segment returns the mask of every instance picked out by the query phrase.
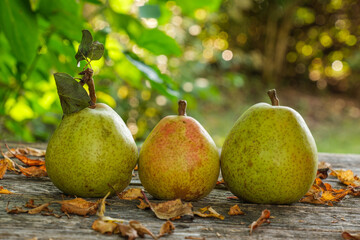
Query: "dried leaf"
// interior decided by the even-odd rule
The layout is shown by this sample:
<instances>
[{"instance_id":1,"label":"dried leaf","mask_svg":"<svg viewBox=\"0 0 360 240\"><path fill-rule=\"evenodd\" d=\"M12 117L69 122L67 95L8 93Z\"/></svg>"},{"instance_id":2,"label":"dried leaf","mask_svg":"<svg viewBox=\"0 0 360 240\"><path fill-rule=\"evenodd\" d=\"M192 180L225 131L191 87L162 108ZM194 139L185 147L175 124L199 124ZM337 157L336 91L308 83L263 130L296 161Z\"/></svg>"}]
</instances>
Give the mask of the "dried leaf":
<instances>
[{"instance_id":1,"label":"dried leaf","mask_svg":"<svg viewBox=\"0 0 360 240\"><path fill-rule=\"evenodd\" d=\"M149 205L151 209L159 219L169 220L170 219L180 216L180 217L185 216L188 218L192 220L193 218L192 206L191 203L184 203L179 199L169 201L160 203L153 203L149 202L149 201L144 193L143 194L145 200Z\"/></svg>"},{"instance_id":2,"label":"dried leaf","mask_svg":"<svg viewBox=\"0 0 360 240\"><path fill-rule=\"evenodd\" d=\"M142 193L142 190L138 188L132 188L128 189L119 194L117 193L118 198L124 200L130 200L143 199L144 197Z\"/></svg>"},{"instance_id":3,"label":"dried leaf","mask_svg":"<svg viewBox=\"0 0 360 240\"><path fill-rule=\"evenodd\" d=\"M141 209L145 209L150 208L150 205L146 203L143 199L138 199L140 202L139 206L138 204L137 207Z\"/></svg>"},{"instance_id":4,"label":"dried leaf","mask_svg":"<svg viewBox=\"0 0 360 240\"><path fill-rule=\"evenodd\" d=\"M46 203L44 204L43 204L37 207L27 211L29 212L27 213L32 214L36 214L41 212L42 211L49 211L49 209L47 208L50 204L51 203Z\"/></svg>"},{"instance_id":5,"label":"dried leaf","mask_svg":"<svg viewBox=\"0 0 360 240\"><path fill-rule=\"evenodd\" d=\"M25 207L30 208L35 208L39 206L40 205L35 205L34 200L33 199L29 199L29 200L25 205Z\"/></svg>"},{"instance_id":6,"label":"dried leaf","mask_svg":"<svg viewBox=\"0 0 360 240\"><path fill-rule=\"evenodd\" d=\"M118 228L118 224L113 222L104 221L100 219L98 219L94 221L92 225L92 229L99 232L103 234L111 234L115 232Z\"/></svg>"},{"instance_id":7,"label":"dried leaf","mask_svg":"<svg viewBox=\"0 0 360 240\"><path fill-rule=\"evenodd\" d=\"M322 161L323 162L319 162L318 167L317 174L317 178L324 179L326 179L328 176L328 172L331 166L329 163Z\"/></svg>"},{"instance_id":8,"label":"dried leaf","mask_svg":"<svg viewBox=\"0 0 360 240\"><path fill-rule=\"evenodd\" d=\"M45 165L39 166L40 167L34 166L26 168L22 167L18 165L17 165L21 172L21 173L27 177L43 177L47 176L46 168Z\"/></svg>"},{"instance_id":9,"label":"dried leaf","mask_svg":"<svg viewBox=\"0 0 360 240\"><path fill-rule=\"evenodd\" d=\"M214 210L211 206L209 206L199 209L199 211L194 211L194 214L201 217L213 217L218 218L222 220L224 220L225 217Z\"/></svg>"},{"instance_id":10,"label":"dried leaf","mask_svg":"<svg viewBox=\"0 0 360 240\"><path fill-rule=\"evenodd\" d=\"M27 155L29 155L39 157L44 157L46 153L46 150L43 150L30 147L27 147L23 149L25 150Z\"/></svg>"},{"instance_id":11,"label":"dried leaf","mask_svg":"<svg viewBox=\"0 0 360 240\"><path fill-rule=\"evenodd\" d=\"M5 187L1 186L0 187L0 194L12 194L14 193L8 190L3 188Z\"/></svg>"},{"instance_id":12,"label":"dried leaf","mask_svg":"<svg viewBox=\"0 0 360 240\"><path fill-rule=\"evenodd\" d=\"M8 214L12 214L27 213L28 211L29 210L25 210L20 207L15 206L13 209L10 210L8 209L9 201L6 207L6 211Z\"/></svg>"},{"instance_id":13,"label":"dried leaf","mask_svg":"<svg viewBox=\"0 0 360 240\"><path fill-rule=\"evenodd\" d=\"M60 204L61 204L61 211L65 213L72 214L81 215L79 216L93 215L97 212L98 206L98 202L90 202L85 200L85 199L80 198L76 198L71 200L53 201Z\"/></svg>"},{"instance_id":14,"label":"dried leaf","mask_svg":"<svg viewBox=\"0 0 360 240\"><path fill-rule=\"evenodd\" d=\"M360 186L355 187L349 186L349 188L351 191L351 193L350 194L354 196L360 196Z\"/></svg>"},{"instance_id":15,"label":"dried leaf","mask_svg":"<svg viewBox=\"0 0 360 240\"><path fill-rule=\"evenodd\" d=\"M7 144L5 144L5 145L9 152L11 152L15 158L16 157L19 160L25 164L29 166L40 166L45 164L45 161L38 159L32 159L28 158L24 155L26 151L22 151L22 149L17 151L24 152L23 154L19 154L15 152L10 149L9 148Z\"/></svg>"},{"instance_id":16,"label":"dried leaf","mask_svg":"<svg viewBox=\"0 0 360 240\"><path fill-rule=\"evenodd\" d=\"M138 171L138 165L136 165L134 169L134 171Z\"/></svg>"},{"instance_id":17,"label":"dried leaf","mask_svg":"<svg viewBox=\"0 0 360 240\"><path fill-rule=\"evenodd\" d=\"M304 203L321 204L332 206L333 206L333 202L339 202L348 194L352 193L352 189L333 189L331 185L327 183L323 183L321 179L320 178L316 178L314 183L311 187L310 189L300 201Z\"/></svg>"},{"instance_id":18,"label":"dried leaf","mask_svg":"<svg viewBox=\"0 0 360 240\"><path fill-rule=\"evenodd\" d=\"M172 234L175 229L175 228L174 224L170 221L169 220L167 221L163 224L161 228L158 236L157 237L159 238L165 235L166 234Z\"/></svg>"},{"instance_id":19,"label":"dried leaf","mask_svg":"<svg viewBox=\"0 0 360 240\"><path fill-rule=\"evenodd\" d=\"M206 240L205 237L198 237L190 236L186 236L185 239L199 240Z\"/></svg>"},{"instance_id":20,"label":"dried leaf","mask_svg":"<svg viewBox=\"0 0 360 240\"><path fill-rule=\"evenodd\" d=\"M244 215L245 213L241 210L237 204L233 206L232 206L229 211L228 214L232 216L235 215Z\"/></svg>"},{"instance_id":21,"label":"dried leaf","mask_svg":"<svg viewBox=\"0 0 360 240\"><path fill-rule=\"evenodd\" d=\"M229 196L231 197L227 197L227 199L233 200L237 200L240 199L236 196Z\"/></svg>"},{"instance_id":22,"label":"dried leaf","mask_svg":"<svg viewBox=\"0 0 360 240\"><path fill-rule=\"evenodd\" d=\"M351 234L348 232L344 231L342 234L343 239L348 240L360 240L360 233L352 234Z\"/></svg>"},{"instance_id":23,"label":"dried leaf","mask_svg":"<svg viewBox=\"0 0 360 240\"><path fill-rule=\"evenodd\" d=\"M250 236L254 230L258 227L262 225L262 224L266 222L267 223L269 224L271 222L269 221L270 215L270 211L266 209L264 210L263 210L261 215L259 219L258 220L253 222L249 227L250 227Z\"/></svg>"},{"instance_id":24,"label":"dried leaf","mask_svg":"<svg viewBox=\"0 0 360 240\"><path fill-rule=\"evenodd\" d=\"M127 239L129 240L133 240L137 238L138 236L137 231L131 227L127 225L121 224L119 224L119 228L121 236L129 238Z\"/></svg>"},{"instance_id":25,"label":"dried leaf","mask_svg":"<svg viewBox=\"0 0 360 240\"><path fill-rule=\"evenodd\" d=\"M14 162L5 154L1 151L2 156L4 157L4 161L8 163L7 166L7 170L16 172L17 174L19 171L20 170L16 169L16 166Z\"/></svg>"},{"instance_id":26,"label":"dried leaf","mask_svg":"<svg viewBox=\"0 0 360 240\"><path fill-rule=\"evenodd\" d=\"M46 216L53 216L57 218L61 218L62 216L63 215L59 215L52 212L42 212L41 215Z\"/></svg>"},{"instance_id":27,"label":"dried leaf","mask_svg":"<svg viewBox=\"0 0 360 240\"><path fill-rule=\"evenodd\" d=\"M1 162L0 160L0 179L3 179L3 177L5 174L7 170L8 164L9 163L4 161L6 160L2 160Z\"/></svg>"},{"instance_id":28,"label":"dried leaf","mask_svg":"<svg viewBox=\"0 0 360 240\"><path fill-rule=\"evenodd\" d=\"M106 206L105 208L106 200L105 202L106 198L110 195L110 193L109 191L103 199L101 199L100 204L100 208L98 209L97 214L100 218L104 217L105 211Z\"/></svg>"},{"instance_id":29,"label":"dried leaf","mask_svg":"<svg viewBox=\"0 0 360 240\"><path fill-rule=\"evenodd\" d=\"M224 179L220 179L222 180L218 180L216 184L216 185L225 184L225 183Z\"/></svg>"},{"instance_id":30,"label":"dried leaf","mask_svg":"<svg viewBox=\"0 0 360 240\"><path fill-rule=\"evenodd\" d=\"M136 230L137 234L141 237L143 238L145 235L146 234L150 235L153 239L156 239L156 237L150 230L143 226L140 222L136 221L135 222L134 220L129 222L130 227L131 227Z\"/></svg>"},{"instance_id":31,"label":"dried leaf","mask_svg":"<svg viewBox=\"0 0 360 240\"><path fill-rule=\"evenodd\" d=\"M335 176L344 184L346 185L353 186L353 187L360 186L360 179L358 176L354 175L353 171L349 170L333 170L332 168L332 173L331 171L330 175Z\"/></svg>"}]
</instances>

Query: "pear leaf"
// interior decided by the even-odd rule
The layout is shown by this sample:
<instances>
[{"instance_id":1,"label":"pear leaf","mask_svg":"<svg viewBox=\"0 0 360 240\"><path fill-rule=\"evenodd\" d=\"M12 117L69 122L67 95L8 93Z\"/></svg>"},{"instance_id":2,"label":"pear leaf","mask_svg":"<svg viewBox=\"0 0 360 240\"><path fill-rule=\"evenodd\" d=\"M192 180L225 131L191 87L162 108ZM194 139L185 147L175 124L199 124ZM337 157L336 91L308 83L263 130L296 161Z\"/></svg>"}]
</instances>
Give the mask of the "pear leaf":
<instances>
[{"instance_id":1,"label":"pear leaf","mask_svg":"<svg viewBox=\"0 0 360 240\"><path fill-rule=\"evenodd\" d=\"M91 34L88 30L82 30L82 38L78 51L75 56L75 57L78 63L82 60L86 60L84 59L89 58L92 60L99 60L102 56L104 52L104 45L101 43L97 41L93 42L93 38Z\"/></svg>"},{"instance_id":2,"label":"pear leaf","mask_svg":"<svg viewBox=\"0 0 360 240\"><path fill-rule=\"evenodd\" d=\"M64 114L69 114L77 112L89 106L90 106L91 99L90 98L86 91L74 78L69 75L65 73L55 73L54 76L56 82L58 94L60 98L60 101Z\"/></svg>"}]
</instances>

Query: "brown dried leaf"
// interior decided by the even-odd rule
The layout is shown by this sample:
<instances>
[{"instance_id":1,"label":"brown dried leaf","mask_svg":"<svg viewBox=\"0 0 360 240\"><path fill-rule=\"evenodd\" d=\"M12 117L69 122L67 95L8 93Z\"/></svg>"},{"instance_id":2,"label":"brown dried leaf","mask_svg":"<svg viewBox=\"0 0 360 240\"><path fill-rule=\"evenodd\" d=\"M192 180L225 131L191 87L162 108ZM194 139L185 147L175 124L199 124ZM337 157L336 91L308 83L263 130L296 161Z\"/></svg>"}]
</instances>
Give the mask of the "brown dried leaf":
<instances>
[{"instance_id":1,"label":"brown dried leaf","mask_svg":"<svg viewBox=\"0 0 360 240\"><path fill-rule=\"evenodd\" d=\"M352 193L352 189L333 189L331 185L327 183L323 183L321 179L320 178L316 178L314 183L311 187L310 189L300 201L304 203L321 204L332 206L333 206L333 202L339 202L348 194Z\"/></svg>"},{"instance_id":2,"label":"brown dried leaf","mask_svg":"<svg viewBox=\"0 0 360 240\"><path fill-rule=\"evenodd\" d=\"M261 215L258 220L253 222L249 227L250 227L250 236L254 230L258 227L261 226L264 222L265 224L265 222L269 224L271 222L269 221L270 215L270 211L266 209L264 210L263 210Z\"/></svg>"},{"instance_id":3,"label":"brown dried leaf","mask_svg":"<svg viewBox=\"0 0 360 240\"><path fill-rule=\"evenodd\" d=\"M118 224L121 236L123 237L127 237L128 239L129 240L133 240L137 238L138 236L137 231L128 225L120 224Z\"/></svg>"},{"instance_id":4,"label":"brown dried leaf","mask_svg":"<svg viewBox=\"0 0 360 240\"><path fill-rule=\"evenodd\" d=\"M8 164L9 163L4 161L6 160L2 160L1 162L0 160L0 179L3 179L3 177L5 174L7 170Z\"/></svg>"},{"instance_id":5,"label":"brown dried leaf","mask_svg":"<svg viewBox=\"0 0 360 240\"><path fill-rule=\"evenodd\" d=\"M229 196L231 197L227 197L227 199L232 200L238 200L238 197L236 196Z\"/></svg>"},{"instance_id":6,"label":"brown dried leaf","mask_svg":"<svg viewBox=\"0 0 360 240\"><path fill-rule=\"evenodd\" d=\"M29 200L24 206L28 208L35 208L39 206L40 205L35 205L34 200L33 199L29 199Z\"/></svg>"},{"instance_id":7,"label":"brown dried leaf","mask_svg":"<svg viewBox=\"0 0 360 240\"><path fill-rule=\"evenodd\" d=\"M26 176L27 177L43 177L47 176L46 168L45 165L39 166L40 167L34 166L26 168L22 167L18 165L17 165L19 168L22 174Z\"/></svg>"},{"instance_id":8,"label":"brown dried leaf","mask_svg":"<svg viewBox=\"0 0 360 240\"><path fill-rule=\"evenodd\" d=\"M360 233L352 234L348 232L344 231L342 234L343 239L348 240L360 240Z\"/></svg>"},{"instance_id":9,"label":"brown dried leaf","mask_svg":"<svg viewBox=\"0 0 360 240\"><path fill-rule=\"evenodd\" d=\"M224 179L220 179L222 180L218 180L216 184L217 185L221 184L225 184L225 183Z\"/></svg>"},{"instance_id":10,"label":"brown dried leaf","mask_svg":"<svg viewBox=\"0 0 360 240\"><path fill-rule=\"evenodd\" d=\"M12 194L14 193L6 189L2 186L0 186L0 194Z\"/></svg>"},{"instance_id":11,"label":"brown dried leaf","mask_svg":"<svg viewBox=\"0 0 360 240\"><path fill-rule=\"evenodd\" d=\"M25 150L27 155L29 155L39 157L44 157L46 153L46 150L38 149L30 147L25 147L24 150Z\"/></svg>"},{"instance_id":12,"label":"brown dried leaf","mask_svg":"<svg viewBox=\"0 0 360 240\"><path fill-rule=\"evenodd\" d=\"M19 160L25 164L29 166L40 166L45 164L45 161L38 159L31 159L26 157L25 154L26 154L25 151L22 153L19 154L14 151L12 151L5 143L5 145L9 151L10 152L12 153L14 157L15 157ZM23 149L17 149L18 151ZM19 151L22 152L23 152L23 151Z\"/></svg>"},{"instance_id":13,"label":"brown dried leaf","mask_svg":"<svg viewBox=\"0 0 360 240\"><path fill-rule=\"evenodd\" d=\"M59 215L55 213L51 212L42 212L41 215L46 216L53 216L57 218L61 218L62 216L63 215Z\"/></svg>"},{"instance_id":14,"label":"brown dried leaf","mask_svg":"<svg viewBox=\"0 0 360 240\"><path fill-rule=\"evenodd\" d=\"M153 239L156 239L156 236L148 229L139 222L134 220L133 220L129 222L130 227L131 227L136 230L137 234L141 237L143 238L145 235L146 234L150 235Z\"/></svg>"},{"instance_id":15,"label":"brown dried leaf","mask_svg":"<svg viewBox=\"0 0 360 240\"><path fill-rule=\"evenodd\" d=\"M43 204L37 207L27 211L29 212L27 213L32 214L36 214L42 212L40 211L45 211L49 212L48 205L49 207L50 203L46 203L44 204Z\"/></svg>"},{"instance_id":16,"label":"brown dried leaf","mask_svg":"<svg viewBox=\"0 0 360 240\"><path fill-rule=\"evenodd\" d=\"M318 167L317 174L317 178L324 179L326 179L328 176L328 172L331 166L329 163L322 161L323 162L319 162Z\"/></svg>"},{"instance_id":17,"label":"brown dried leaf","mask_svg":"<svg viewBox=\"0 0 360 240\"><path fill-rule=\"evenodd\" d=\"M205 237L198 237L190 236L186 236L185 239L199 240L206 240Z\"/></svg>"},{"instance_id":18,"label":"brown dried leaf","mask_svg":"<svg viewBox=\"0 0 360 240\"><path fill-rule=\"evenodd\" d=\"M61 211L65 213L72 214L81 215L79 216L93 215L97 212L98 206L98 202L90 202L85 200L85 199L80 198L76 198L71 200L53 201L60 204L61 204Z\"/></svg>"},{"instance_id":19,"label":"brown dried leaf","mask_svg":"<svg viewBox=\"0 0 360 240\"><path fill-rule=\"evenodd\" d=\"M160 203L150 203L145 194L143 192L143 195L146 201L149 205L151 209L159 219L169 220L170 219L180 216L180 217L185 216L191 220L193 219L193 216L192 207L191 203L182 203L181 199L178 199Z\"/></svg>"},{"instance_id":20,"label":"brown dried leaf","mask_svg":"<svg viewBox=\"0 0 360 240\"><path fill-rule=\"evenodd\" d=\"M228 214L232 216L235 215L244 215L245 213L241 210L237 204L233 206L232 206L229 211Z\"/></svg>"},{"instance_id":21,"label":"brown dried leaf","mask_svg":"<svg viewBox=\"0 0 360 240\"><path fill-rule=\"evenodd\" d=\"M146 203L143 199L138 199L140 202L139 206L138 204L137 207L141 209L145 209L150 208L150 205Z\"/></svg>"},{"instance_id":22,"label":"brown dried leaf","mask_svg":"<svg viewBox=\"0 0 360 240\"><path fill-rule=\"evenodd\" d=\"M130 200L143 199L144 197L142 193L142 190L138 188L132 188L128 189L119 194L117 192L117 197L118 195L119 199L126 200Z\"/></svg>"},{"instance_id":23,"label":"brown dried leaf","mask_svg":"<svg viewBox=\"0 0 360 240\"><path fill-rule=\"evenodd\" d=\"M194 214L201 217L213 217L218 218L222 220L224 220L225 217L214 210L211 206L209 206L199 209L199 211L194 211Z\"/></svg>"},{"instance_id":24,"label":"brown dried leaf","mask_svg":"<svg viewBox=\"0 0 360 240\"><path fill-rule=\"evenodd\" d=\"M138 165L136 165L134 169L134 171L138 171Z\"/></svg>"},{"instance_id":25,"label":"brown dried leaf","mask_svg":"<svg viewBox=\"0 0 360 240\"><path fill-rule=\"evenodd\" d=\"M97 214L100 218L104 217L106 206L105 208L106 200L105 202L106 198L110 195L110 193L109 191L103 199L102 198L99 204L97 205L100 205L100 208L98 208Z\"/></svg>"},{"instance_id":26,"label":"brown dried leaf","mask_svg":"<svg viewBox=\"0 0 360 240\"><path fill-rule=\"evenodd\" d=\"M16 172L17 174L19 171L20 170L16 169L16 166L14 162L1 151L2 156L4 157L4 161L8 163L7 166L7 170Z\"/></svg>"},{"instance_id":27,"label":"brown dried leaf","mask_svg":"<svg viewBox=\"0 0 360 240\"><path fill-rule=\"evenodd\" d=\"M9 210L8 208L9 202L8 202L6 207L6 211L8 214L12 214L27 213L28 211L29 210L25 210L20 207L15 206L13 209Z\"/></svg>"},{"instance_id":28,"label":"brown dried leaf","mask_svg":"<svg viewBox=\"0 0 360 240\"><path fill-rule=\"evenodd\" d=\"M92 229L99 232L103 234L111 234L115 232L118 228L118 224L113 222L106 221L100 220L102 219L98 219L94 221L92 225Z\"/></svg>"},{"instance_id":29,"label":"brown dried leaf","mask_svg":"<svg viewBox=\"0 0 360 240\"><path fill-rule=\"evenodd\" d=\"M340 180L343 184L355 187L360 186L360 179L358 176L354 175L353 171L349 170L333 170L332 168L332 173L331 171L330 175L335 176Z\"/></svg>"},{"instance_id":30,"label":"brown dried leaf","mask_svg":"<svg viewBox=\"0 0 360 240\"><path fill-rule=\"evenodd\" d=\"M174 224L170 221L169 220L167 221L163 224L161 228L158 236L156 237L158 238L162 237L166 234L172 234L175 229L175 228Z\"/></svg>"}]
</instances>

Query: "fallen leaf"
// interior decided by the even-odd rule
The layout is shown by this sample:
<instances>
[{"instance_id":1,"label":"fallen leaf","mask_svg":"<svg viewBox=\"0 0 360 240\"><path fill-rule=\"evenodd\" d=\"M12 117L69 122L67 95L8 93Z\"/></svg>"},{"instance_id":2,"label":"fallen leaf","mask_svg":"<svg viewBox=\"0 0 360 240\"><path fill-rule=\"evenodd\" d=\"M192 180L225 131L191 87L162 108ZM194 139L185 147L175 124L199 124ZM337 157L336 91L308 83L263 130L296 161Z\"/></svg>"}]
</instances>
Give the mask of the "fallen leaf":
<instances>
[{"instance_id":1,"label":"fallen leaf","mask_svg":"<svg viewBox=\"0 0 360 240\"><path fill-rule=\"evenodd\" d=\"M137 234L141 237L143 238L145 235L146 234L150 235L153 239L156 239L156 236L148 229L139 222L134 220L133 220L129 222L129 226L136 230Z\"/></svg>"},{"instance_id":2,"label":"fallen leaf","mask_svg":"<svg viewBox=\"0 0 360 240\"><path fill-rule=\"evenodd\" d=\"M100 208L98 208L97 214L100 218L104 217L106 206L105 207L106 202L106 198L110 195L110 192L108 192L102 200L101 198L100 204L99 202Z\"/></svg>"},{"instance_id":3,"label":"fallen leaf","mask_svg":"<svg viewBox=\"0 0 360 240\"><path fill-rule=\"evenodd\" d=\"M26 168L22 167L18 165L17 165L21 172L21 173L27 177L43 177L47 176L46 168L45 165L39 166L41 167L34 166Z\"/></svg>"},{"instance_id":4,"label":"fallen leaf","mask_svg":"<svg viewBox=\"0 0 360 240\"><path fill-rule=\"evenodd\" d=\"M61 218L62 216L63 215L59 215L52 212L42 212L41 215L46 216L53 216L57 218Z\"/></svg>"},{"instance_id":5,"label":"fallen leaf","mask_svg":"<svg viewBox=\"0 0 360 240\"><path fill-rule=\"evenodd\" d=\"M142 190L138 188L132 188L128 189L119 194L117 193L118 198L124 200L130 200L143 199L144 197L142 193Z\"/></svg>"},{"instance_id":6,"label":"fallen leaf","mask_svg":"<svg viewBox=\"0 0 360 240\"><path fill-rule=\"evenodd\" d=\"M12 194L14 193L6 189L2 186L0 186L0 194Z\"/></svg>"},{"instance_id":7,"label":"fallen leaf","mask_svg":"<svg viewBox=\"0 0 360 240\"><path fill-rule=\"evenodd\" d=\"M222 180L218 180L216 184L217 185L221 184L225 184L225 183L224 179L220 179Z\"/></svg>"},{"instance_id":8,"label":"fallen leaf","mask_svg":"<svg viewBox=\"0 0 360 240\"><path fill-rule=\"evenodd\" d=\"M172 222L168 220L169 221L167 221L163 224L161 228L158 236L156 237L158 238L162 237L166 234L172 234L175 229L175 227Z\"/></svg>"},{"instance_id":9,"label":"fallen leaf","mask_svg":"<svg viewBox=\"0 0 360 240\"><path fill-rule=\"evenodd\" d=\"M20 207L15 206L14 208L10 210L11 209L8 209L9 202L8 201L6 208L6 212L9 214L13 214L26 213L29 211L27 210L26 210Z\"/></svg>"},{"instance_id":10,"label":"fallen leaf","mask_svg":"<svg viewBox=\"0 0 360 240\"><path fill-rule=\"evenodd\" d=\"M186 236L185 239L201 240L206 240L205 237L198 237L190 236Z\"/></svg>"},{"instance_id":11,"label":"fallen leaf","mask_svg":"<svg viewBox=\"0 0 360 240\"><path fill-rule=\"evenodd\" d=\"M27 213L32 214L36 214L41 212L42 211L49 211L48 207L50 204L51 203L47 203L43 204L37 207L27 211L29 212Z\"/></svg>"},{"instance_id":12,"label":"fallen leaf","mask_svg":"<svg viewBox=\"0 0 360 240\"><path fill-rule=\"evenodd\" d=\"M336 177L342 182L342 183L346 185L355 187L360 186L360 179L358 176L354 175L353 171L349 170L336 170L330 169L333 171L329 174Z\"/></svg>"},{"instance_id":13,"label":"fallen leaf","mask_svg":"<svg viewBox=\"0 0 360 240\"><path fill-rule=\"evenodd\" d=\"M119 223L119 228L121 236L126 237L127 237L128 240L133 240L137 238L138 236L137 231L128 225L120 224Z\"/></svg>"},{"instance_id":14,"label":"fallen leaf","mask_svg":"<svg viewBox=\"0 0 360 240\"><path fill-rule=\"evenodd\" d=\"M241 210L237 204L233 206L232 206L229 211L228 214L232 216L235 215L244 215L245 213Z\"/></svg>"},{"instance_id":15,"label":"fallen leaf","mask_svg":"<svg viewBox=\"0 0 360 240\"><path fill-rule=\"evenodd\" d=\"M138 169L138 165L136 165L134 169L134 171L137 171Z\"/></svg>"},{"instance_id":16,"label":"fallen leaf","mask_svg":"<svg viewBox=\"0 0 360 240\"><path fill-rule=\"evenodd\" d=\"M97 202L90 202L84 199L80 198L74 198L76 199L57 201L53 202L61 204L61 211L65 213L72 214L80 215L81 216L94 215L97 211L99 203Z\"/></svg>"},{"instance_id":17,"label":"fallen leaf","mask_svg":"<svg viewBox=\"0 0 360 240\"><path fill-rule=\"evenodd\" d=\"M13 156L25 164L29 166L40 166L45 164L45 161L38 159L31 159L22 154L18 154L10 149L9 148L6 143L5 145L9 152L13 154Z\"/></svg>"},{"instance_id":18,"label":"fallen leaf","mask_svg":"<svg viewBox=\"0 0 360 240\"><path fill-rule=\"evenodd\" d=\"M342 234L343 239L350 240L360 240L360 233L352 234L348 232L344 231Z\"/></svg>"},{"instance_id":19,"label":"fallen leaf","mask_svg":"<svg viewBox=\"0 0 360 240\"><path fill-rule=\"evenodd\" d=\"M320 178L316 178L313 185L312 185L310 189L300 201L304 203L321 204L332 206L333 206L333 202L339 202L348 194L352 193L352 189L333 189L331 185L328 183L323 183L321 179Z\"/></svg>"},{"instance_id":20,"label":"fallen leaf","mask_svg":"<svg viewBox=\"0 0 360 240\"><path fill-rule=\"evenodd\" d=\"M141 209L145 209L150 208L150 205L146 203L143 199L138 199L140 202L139 206L138 204L137 207Z\"/></svg>"},{"instance_id":21,"label":"fallen leaf","mask_svg":"<svg viewBox=\"0 0 360 240\"><path fill-rule=\"evenodd\" d=\"M25 205L25 207L30 208L35 208L39 206L40 205L35 205L34 200L33 199L29 199L29 200Z\"/></svg>"},{"instance_id":22,"label":"fallen leaf","mask_svg":"<svg viewBox=\"0 0 360 240\"><path fill-rule=\"evenodd\" d=\"M271 222L269 221L270 215L270 211L266 209L264 210L263 210L261 215L258 220L254 221L249 227L250 227L250 236L252 233L256 228L260 226L264 223L265 223L265 222L269 224Z\"/></svg>"},{"instance_id":23,"label":"fallen leaf","mask_svg":"<svg viewBox=\"0 0 360 240\"><path fill-rule=\"evenodd\" d=\"M355 187L349 186L349 188L351 191L351 193L350 194L354 196L360 196L360 186Z\"/></svg>"},{"instance_id":24,"label":"fallen leaf","mask_svg":"<svg viewBox=\"0 0 360 240\"><path fill-rule=\"evenodd\" d=\"M179 216L181 217L185 217L191 220L193 219L192 204L190 203L182 203L181 199L178 199L160 203L152 203L147 199L146 195L142 192L146 202L149 204L150 208L155 214L159 219L161 219L168 220Z\"/></svg>"},{"instance_id":25,"label":"fallen leaf","mask_svg":"<svg viewBox=\"0 0 360 240\"><path fill-rule=\"evenodd\" d=\"M27 153L29 155L39 157L44 157L46 153L46 150L39 149L30 147L25 147L24 149Z\"/></svg>"},{"instance_id":26,"label":"fallen leaf","mask_svg":"<svg viewBox=\"0 0 360 240\"><path fill-rule=\"evenodd\" d=\"M1 153L4 158L3 162L4 161L8 163L7 166L7 170L16 172L17 173L21 172L17 169L16 170L16 166L14 162L1 151Z\"/></svg>"},{"instance_id":27,"label":"fallen leaf","mask_svg":"<svg viewBox=\"0 0 360 240\"><path fill-rule=\"evenodd\" d=\"M7 170L8 162L5 162L5 160L2 160L0 163L0 179L3 179L3 177L5 174Z\"/></svg>"},{"instance_id":28,"label":"fallen leaf","mask_svg":"<svg viewBox=\"0 0 360 240\"><path fill-rule=\"evenodd\" d=\"M227 197L227 199L234 200L238 200L238 197L236 196L229 196L231 197Z\"/></svg>"},{"instance_id":29,"label":"fallen leaf","mask_svg":"<svg viewBox=\"0 0 360 240\"><path fill-rule=\"evenodd\" d=\"M222 215L216 212L211 206L209 206L199 209L199 211L194 211L194 214L201 217L211 217L220 218L218 219L224 220L225 217Z\"/></svg>"},{"instance_id":30,"label":"fallen leaf","mask_svg":"<svg viewBox=\"0 0 360 240\"><path fill-rule=\"evenodd\" d=\"M117 228L118 228L118 224L113 222L104 221L100 219L98 219L94 221L92 225L92 229L99 232L103 234L110 234L114 233Z\"/></svg>"},{"instance_id":31,"label":"fallen leaf","mask_svg":"<svg viewBox=\"0 0 360 240\"><path fill-rule=\"evenodd\" d=\"M331 166L329 163L322 161L323 162L319 162L318 167L317 174L317 178L324 179L326 179L328 176L328 172Z\"/></svg>"}]
</instances>

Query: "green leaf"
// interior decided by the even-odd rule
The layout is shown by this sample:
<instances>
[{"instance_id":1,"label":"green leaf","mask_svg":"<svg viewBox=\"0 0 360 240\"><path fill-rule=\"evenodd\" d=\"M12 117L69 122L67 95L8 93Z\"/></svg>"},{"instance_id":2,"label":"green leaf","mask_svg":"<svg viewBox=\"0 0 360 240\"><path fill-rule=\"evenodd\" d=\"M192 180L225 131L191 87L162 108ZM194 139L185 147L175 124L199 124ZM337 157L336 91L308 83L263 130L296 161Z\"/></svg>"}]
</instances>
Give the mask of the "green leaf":
<instances>
[{"instance_id":1,"label":"green leaf","mask_svg":"<svg viewBox=\"0 0 360 240\"><path fill-rule=\"evenodd\" d=\"M194 1L175 0L176 4L181 7L183 13L187 15L193 15L196 10L202 8L203 8L211 12L214 12L218 10L222 2L222 0L192 0Z\"/></svg>"},{"instance_id":2,"label":"green leaf","mask_svg":"<svg viewBox=\"0 0 360 240\"><path fill-rule=\"evenodd\" d=\"M139 7L139 17L142 18L159 18L161 15L161 13L159 5L152 5L149 4Z\"/></svg>"},{"instance_id":3,"label":"green leaf","mask_svg":"<svg viewBox=\"0 0 360 240\"><path fill-rule=\"evenodd\" d=\"M92 43L91 48L90 54L89 57L91 60L98 60L103 56L104 52L104 45L101 43L97 41L96 41Z\"/></svg>"},{"instance_id":4,"label":"green leaf","mask_svg":"<svg viewBox=\"0 0 360 240\"><path fill-rule=\"evenodd\" d=\"M74 78L69 75L65 73L55 73L54 76L56 82L58 94L60 99L61 106L64 114L69 114L77 112L89 106L91 101L89 96L86 91Z\"/></svg>"},{"instance_id":5,"label":"green leaf","mask_svg":"<svg viewBox=\"0 0 360 240\"><path fill-rule=\"evenodd\" d=\"M0 27L4 33L8 41L14 55L18 62L21 62L27 66L32 61L36 54L39 43L38 34L38 28L35 14L31 11L29 1L17 0L0 0Z\"/></svg>"},{"instance_id":6,"label":"green leaf","mask_svg":"<svg viewBox=\"0 0 360 240\"><path fill-rule=\"evenodd\" d=\"M78 52L76 53L75 57L78 63L79 62L88 58L92 60L99 60L102 56L104 52L104 45L98 41L94 42L93 43L93 38L91 34L88 30L82 30L82 40L79 46Z\"/></svg>"}]
</instances>

